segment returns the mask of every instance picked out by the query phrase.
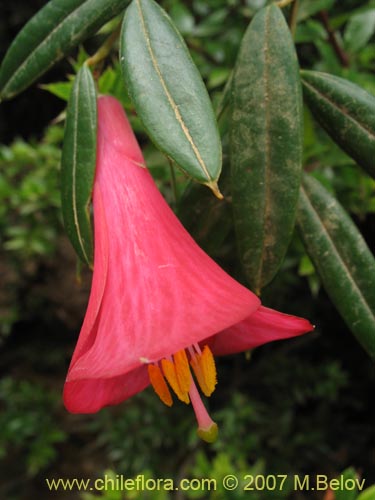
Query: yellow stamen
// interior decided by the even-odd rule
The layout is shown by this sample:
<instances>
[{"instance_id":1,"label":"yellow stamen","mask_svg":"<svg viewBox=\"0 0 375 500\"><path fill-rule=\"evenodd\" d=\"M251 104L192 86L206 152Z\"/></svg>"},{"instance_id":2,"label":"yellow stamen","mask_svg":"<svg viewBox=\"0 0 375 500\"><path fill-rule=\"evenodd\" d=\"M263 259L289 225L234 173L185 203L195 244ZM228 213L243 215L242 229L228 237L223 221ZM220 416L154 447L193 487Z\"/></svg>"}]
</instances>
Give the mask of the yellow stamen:
<instances>
[{"instance_id":1,"label":"yellow stamen","mask_svg":"<svg viewBox=\"0 0 375 500\"><path fill-rule=\"evenodd\" d=\"M203 393L208 397L212 394L215 389L217 382L217 376L215 363L213 355L211 351L207 345L203 349L202 353L193 355L190 362L199 385Z\"/></svg>"},{"instance_id":2,"label":"yellow stamen","mask_svg":"<svg viewBox=\"0 0 375 500\"><path fill-rule=\"evenodd\" d=\"M173 402L172 397L165 380L161 370L158 365L152 364L148 364L148 372L151 383L156 393L159 397L163 403L164 403L168 406L172 406Z\"/></svg>"},{"instance_id":3,"label":"yellow stamen","mask_svg":"<svg viewBox=\"0 0 375 500\"><path fill-rule=\"evenodd\" d=\"M218 433L218 429L217 425L210 417L204 405L190 370L190 365L193 370L196 378L202 391L206 396L210 396L215 389L217 382L216 368L213 355L207 344L202 351L197 343L188 347L190 358L190 364L187 355L185 350L180 350L171 356L162 359L157 363L150 363L148 366L148 372L151 384L159 397L168 407L174 403L167 382L181 401L187 404L191 402L198 422L198 436L206 442L211 443L216 440Z\"/></svg>"},{"instance_id":4,"label":"yellow stamen","mask_svg":"<svg viewBox=\"0 0 375 500\"><path fill-rule=\"evenodd\" d=\"M173 357L179 385L182 391L188 393L190 388L191 382L191 374L188 359L185 350L180 350L173 355Z\"/></svg>"},{"instance_id":5,"label":"yellow stamen","mask_svg":"<svg viewBox=\"0 0 375 500\"><path fill-rule=\"evenodd\" d=\"M201 356L201 365L205 380L206 384L209 389L209 396L214 392L217 382L217 374L215 362L214 357L210 348L206 345L203 350Z\"/></svg>"},{"instance_id":6,"label":"yellow stamen","mask_svg":"<svg viewBox=\"0 0 375 500\"><path fill-rule=\"evenodd\" d=\"M164 375L168 382L171 387L179 399L189 405L190 400L189 398L188 391L184 390L180 385L178 376L178 372L175 365L172 361L166 359L162 359L161 364Z\"/></svg>"}]
</instances>

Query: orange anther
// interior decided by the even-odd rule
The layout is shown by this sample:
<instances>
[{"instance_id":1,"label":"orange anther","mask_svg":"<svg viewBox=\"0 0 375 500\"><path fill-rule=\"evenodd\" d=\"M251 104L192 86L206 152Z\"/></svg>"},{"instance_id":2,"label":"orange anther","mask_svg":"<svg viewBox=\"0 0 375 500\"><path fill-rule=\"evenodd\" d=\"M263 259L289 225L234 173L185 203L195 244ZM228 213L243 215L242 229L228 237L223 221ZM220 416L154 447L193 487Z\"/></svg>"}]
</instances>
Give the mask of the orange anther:
<instances>
[{"instance_id":1,"label":"orange anther","mask_svg":"<svg viewBox=\"0 0 375 500\"><path fill-rule=\"evenodd\" d=\"M188 391L184 390L180 387L179 381L175 365L172 361L166 359L162 359L161 362L163 373L169 384L179 399L189 405L190 400L189 398Z\"/></svg>"},{"instance_id":2,"label":"orange anther","mask_svg":"<svg viewBox=\"0 0 375 500\"><path fill-rule=\"evenodd\" d=\"M215 363L214 358L211 351L207 345L205 345L201 354L195 354L191 359L191 365L202 392L208 397L212 394L215 389L217 382L217 375Z\"/></svg>"},{"instance_id":3,"label":"orange anther","mask_svg":"<svg viewBox=\"0 0 375 500\"><path fill-rule=\"evenodd\" d=\"M158 365L154 364L148 364L148 372L151 383L156 393L159 397L163 403L164 403L168 406L172 406L173 402L172 397L165 380L162 372Z\"/></svg>"},{"instance_id":4,"label":"orange anther","mask_svg":"<svg viewBox=\"0 0 375 500\"><path fill-rule=\"evenodd\" d=\"M191 374L188 359L185 350L180 350L173 355L173 358L178 381L181 391L188 393L190 388L191 382Z\"/></svg>"}]
</instances>

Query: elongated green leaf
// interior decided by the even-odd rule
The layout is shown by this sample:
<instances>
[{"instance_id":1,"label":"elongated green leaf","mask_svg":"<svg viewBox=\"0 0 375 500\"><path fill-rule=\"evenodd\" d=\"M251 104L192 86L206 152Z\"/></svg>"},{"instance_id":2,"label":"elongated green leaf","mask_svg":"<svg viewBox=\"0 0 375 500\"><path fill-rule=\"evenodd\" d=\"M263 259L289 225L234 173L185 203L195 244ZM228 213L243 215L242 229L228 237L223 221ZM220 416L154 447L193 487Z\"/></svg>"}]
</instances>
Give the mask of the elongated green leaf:
<instances>
[{"instance_id":1,"label":"elongated green leaf","mask_svg":"<svg viewBox=\"0 0 375 500\"><path fill-rule=\"evenodd\" d=\"M103 24L123 10L128 3L128 0L50 0L22 29L10 47L2 63L0 70L0 98L9 99L29 86L56 62L86 38L97 31Z\"/></svg>"},{"instance_id":2,"label":"elongated green leaf","mask_svg":"<svg viewBox=\"0 0 375 500\"><path fill-rule=\"evenodd\" d=\"M126 13L121 38L121 63L127 87L137 110L149 134L158 147L173 159L186 173L199 182L208 185L217 195L217 181L221 168L221 146L215 118L207 92L200 75L189 53L183 40L167 14L152 0L133 0Z\"/></svg>"},{"instance_id":3,"label":"elongated green leaf","mask_svg":"<svg viewBox=\"0 0 375 500\"><path fill-rule=\"evenodd\" d=\"M312 112L319 123L330 135L336 143L375 178L375 97L368 93L360 87L344 79L331 75L318 72L302 71L302 79L305 98Z\"/></svg>"},{"instance_id":4,"label":"elongated green leaf","mask_svg":"<svg viewBox=\"0 0 375 500\"><path fill-rule=\"evenodd\" d=\"M65 227L72 244L80 258L91 266L93 257L93 242L90 218L90 203L96 163L97 111L95 85L90 70L84 65L77 75L69 101L66 120L62 158L62 210Z\"/></svg>"},{"instance_id":5,"label":"elongated green leaf","mask_svg":"<svg viewBox=\"0 0 375 500\"><path fill-rule=\"evenodd\" d=\"M64 81L65 82L59 82L51 83L39 86L43 89L51 93L61 99L67 102L69 99L71 92L73 84L73 82L69 81L68 82Z\"/></svg>"},{"instance_id":6,"label":"elongated green leaf","mask_svg":"<svg viewBox=\"0 0 375 500\"><path fill-rule=\"evenodd\" d=\"M335 0L301 0L300 5L298 9L298 21L300 22L314 15L323 10L329 10L335 2Z\"/></svg>"},{"instance_id":7,"label":"elongated green leaf","mask_svg":"<svg viewBox=\"0 0 375 500\"><path fill-rule=\"evenodd\" d=\"M231 131L231 160L233 205L239 250L244 269L252 289L258 293L275 275L283 259L293 231L301 174L302 138L302 103L298 64L289 30L280 9L273 5L258 12L246 32L242 42L233 77L233 107Z\"/></svg>"},{"instance_id":8,"label":"elongated green leaf","mask_svg":"<svg viewBox=\"0 0 375 500\"><path fill-rule=\"evenodd\" d=\"M311 177L306 176L301 189L297 222L307 250L313 262L319 273L326 291L349 327L363 346L371 356L375 358L375 260L358 230L348 215L334 197L324 189L320 183Z\"/></svg>"},{"instance_id":9,"label":"elongated green leaf","mask_svg":"<svg viewBox=\"0 0 375 500\"><path fill-rule=\"evenodd\" d=\"M374 8L359 12L350 18L345 31L344 37L345 47L351 52L356 52L367 44L375 32L375 8Z\"/></svg>"}]
</instances>

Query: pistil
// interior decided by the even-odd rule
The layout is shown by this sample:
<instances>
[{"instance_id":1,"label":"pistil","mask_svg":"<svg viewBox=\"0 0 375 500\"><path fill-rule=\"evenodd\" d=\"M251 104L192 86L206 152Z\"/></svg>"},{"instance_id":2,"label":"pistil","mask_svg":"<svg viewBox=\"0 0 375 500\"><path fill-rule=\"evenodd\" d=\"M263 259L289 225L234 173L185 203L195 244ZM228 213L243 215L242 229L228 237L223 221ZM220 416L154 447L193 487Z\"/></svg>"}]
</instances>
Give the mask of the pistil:
<instances>
[{"instance_id":1,"label":"pistil","mask_svg":"<svg viewBox=\"0 0 375 500\"><path fill-rule=\"evenodd\" d=\"M200 438L205 441L209 443L215 442L217 438L218 432L218 427L216 423L212 420L207 411L203 403L195 383L193 379L192 381L189 393L192 405L198 422L198 426L197 433Z\"/></svg>"}]
</instances>

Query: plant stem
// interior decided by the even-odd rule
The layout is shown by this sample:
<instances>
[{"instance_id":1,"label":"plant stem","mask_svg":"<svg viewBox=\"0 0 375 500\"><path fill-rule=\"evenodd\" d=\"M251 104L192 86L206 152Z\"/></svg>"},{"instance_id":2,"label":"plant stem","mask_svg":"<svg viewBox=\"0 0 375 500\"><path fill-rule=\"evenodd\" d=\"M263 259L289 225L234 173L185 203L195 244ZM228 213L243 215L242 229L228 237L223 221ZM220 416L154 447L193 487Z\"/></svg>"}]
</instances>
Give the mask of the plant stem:
<instances>
[{"instance_id":1,"label":"plant stem","mask_svg":"<svg viewBox=\"0 0 375 500\"><path fill-rule=\"evenodd\" d=\"M348 56L339 43L335 32L330 25L329 19L327 11L321 11L318 15L320 20L324 27L328 35L329 41L340 61L343 67L349 67L349 58Z\"/></svg>"},{"instance_id":2,"label":"plant stem","mask_svg":"<svg viewBox=\"0 0 375 500\"><path fill-rule=\"evenodd\" d=\"M280 0L275 4L279 7L282 8L288 5L293 2L295 1L293 0Z\"/></svg>"},{"instance_id":3,"label":"plant stem","mask_svg":"<svg viewBox=\"0 0 375 500\"><path fill-rule=\"evenodd\" d=\"M289 25L292 36L294 38L295 33L297 24L297 17L299 5L299 0L294 0L293 4L292 4L289 16Z\"/></svg>"},{"instance_id":4,"label":"plant stem","mask_svg":"<svg viewBox=\"0 0 375 500\"><path fill-rule=\"evenodd\" d=\"M89 66L94 66L98 64L104 60L108 56L111 51L114 44L119 36L121 29L121 23L117 27L105 41L95 54L88 59L87 58L86 64Z\"/></svg>"},{"instance_id":5,"label":"plant stem","mask_svg":"<svg viewBox=\"0 0 375 500\"><path fill-rule=\"evenodd\" d=\"M231 71L225 85L220 97L220 99L216 109L216 116L218 123L229 101L229 96L231 92L232 83L233 79L233 71Z\"/></svg>"},{"instance_id":6,"label":"plant stem","mask_svg":"<svg viewBox=\"0 0 375 500\"><path fill-rule=\"evenodd\" d=\"M178 198L177 192L177 188L175 172L173 167L173 163L172 159L168 156L167 157L169 163L171 178L172 190L174 198L174 203L176 206Z\"/></svg>"}]
</instances>

